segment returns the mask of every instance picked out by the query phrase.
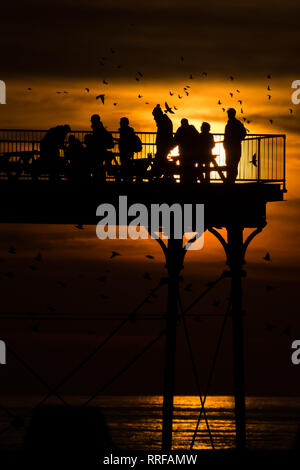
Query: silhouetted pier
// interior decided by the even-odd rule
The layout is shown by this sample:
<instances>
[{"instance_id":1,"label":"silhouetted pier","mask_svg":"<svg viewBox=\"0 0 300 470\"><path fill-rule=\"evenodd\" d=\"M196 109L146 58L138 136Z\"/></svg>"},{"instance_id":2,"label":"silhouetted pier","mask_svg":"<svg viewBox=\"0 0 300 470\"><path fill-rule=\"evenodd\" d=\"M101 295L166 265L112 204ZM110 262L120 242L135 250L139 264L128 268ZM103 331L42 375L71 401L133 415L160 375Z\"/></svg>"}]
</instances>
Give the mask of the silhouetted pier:
<instances>
[{"instance_id":1,"label":"silhouetted pier","mask_svg":"<svg viewBox=\"0 0 300 470\"><path fill-rule=\"evenodd\" d=\"M0 218L0 222L75 224L97 224L96 209L101 203L113 203L117 210L119 195L127 195L128 204L139 203L149 206L154 203L205 204L205 229L215 235L224 248L229 268L227 275L232 282L230 312L233 330L233 350L236 427L236 444L238 449L242 450L246 447L243 342L242 278L245 274L244 267L246 249L253 238L262 231L267 222L266 209L268 202L281 201L286 190L285 171L285 135L248 135L242 143L242 155L239 166L238 176L235 184L230 185L223 181L219 171L211 170L210 183L197 182L190 184L180 183L180 165L178 165L178 178L174 177L173 181L161 179L153 180L148 169L155 154L155 133L137 133L143 142L143 151L136 155L136 160L145 160L144 173L134 177L131 183L120 181L111 169L106 171L104 182L93 181L88 184L75 184L68 180L67 173L62 172L60 181L53 183L48 180L48 174L42 174L37 180L33 181L30 170L32 160L38 157L40 141L46 131L16 130L0 130L0 195L2 203ZM167 245L160 241L166 258L168 273L168 310L166 322L166 356L163 415L163 434L162 445L165 452L172 448L172 429L177 316L179 293L179 275L183 266L184 254L183 240L170 239ZM217 163L226 178L225 156L222 146L223 134L215 134ZM88 131L71 132L82 141L84 136ZM252 233L244 239L244 228L253 228ZM227 239L222 236L218 229L226 229ZM114 149L116 167L118 164L118 152ZM118 137L118 133L113 133L114 139ZM175 167L177 156L174 151Z\"/></svg>"}]
</instances>

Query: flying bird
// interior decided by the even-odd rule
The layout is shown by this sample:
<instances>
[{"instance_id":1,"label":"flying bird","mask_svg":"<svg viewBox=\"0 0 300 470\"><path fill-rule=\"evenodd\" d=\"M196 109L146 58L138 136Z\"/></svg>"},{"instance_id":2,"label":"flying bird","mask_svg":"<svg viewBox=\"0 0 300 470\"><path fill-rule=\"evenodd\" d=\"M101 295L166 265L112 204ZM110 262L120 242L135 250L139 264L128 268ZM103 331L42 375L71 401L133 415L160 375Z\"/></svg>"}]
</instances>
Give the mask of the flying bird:
<instances>
[{"instance_id":1,"label":"flying bird","mask_svg":"<svg viewBox=\"0 0 300 470\"><path fill-rule=\"evenodd\" d=\"M290 115L291 114L293 113L293 109L291 108L289 108Z\"/></svg>"},{"instance_id":2,"label":"flying bird","mask_svg":"<svg viewBox=\"0 0 300 470\"><path fill-rule=\"evenodd\" d=\"M170 90L169 92L170 96L173 96L174 94L174 92L173 94Z\"/></svg>"},{"instance_id":3,"label":"flying bird","mask_svg":"<svg viewBox=\"0 0 300 470\"><path fill-rule=\"evenodd\" d=\"M271 125L273 124L273 120L271 118L269 121Z\"/></svg>"},{"instance_id":4,"label":"flying bird","mask_svg":"<svg viewBox=\"0 0 300 470\"><path fill-rule=\"evenodd\" d=\"M271 75L267 75L267 79L271 79Z\"/></svg>"},{"instance_id":5,"label":"flying bird","mask_svg":"<svg viewBox=\"0 0 300 470\"><path fill-rule=\"evenodd\" d=\"M138 97L140 100L143 96L139 94Z\"/></svg>"},{"instance_id":6,"label":"flying bird","mask_svg":"<svg viewBox=\"0 0 300 470\"><path fill-rule=\"evenodd\" d=\"M146 258L150 259L154 259L156 258L152 255L148 254L144 256L146 256Z\"/></svg>"},{"instance_id":7,"label":"flying bird","mask_svg":"<svg viewBox=\"0 0 300 470\"><path fill-rule=\"evenodd\" d=\"M120 253L116 252L117 251L112 251L112 253L110 257L110 259L112 259L118 256L121 256Z\"/></svg>"},{"instance_id":8,"label":"flying bird","mask_svg":"<svg viewBox=\"0 0 300 470\"><path fill-rule=\"evenodd\" d=\"M233 96L233 93L232 92L229 93L232 99Z\"/></svg>"},{"instance_id":9,"label":"flying bird","mask_svg":"<svg viewBox=\"0 0 300 470\"><path fill-rule=\"evenodd\" d=\"M218 101L218 105L221 105L222 103L219 99Z\"/></svg>"},{"instance_id":10,"label":"flying bird","mask_svg":"<svg viewBox=\"0 0 300 470\"><path fill-rule=\"evenodd\" d=\"M86 90L89 94L90 90L89 88L85 88L85 92Z\"/></svg>"},{"instance_id":11,"label":"flying bird","mask_svg":"<svg viewBox=\"0 0 300 470\"><path fill-rule=\"evenodd\" d=\"M108 85L108 82L105 80L103 80L103 84Z\"/></svg>"},{"instance_id":12,"label":"flying bird","mask_svg":"<svg viewBox=\"0 0 300 470\"><path fill-rule=\"evenodd\" d=\"M263 259L266 261L269 261L267 262L271 261L271 257L269 252L267 252Z\"/></svg>"},{"instance_id":13,"label":"flying bird","mask_svg":"<svg viewBox=\"0 0 300 470\"><path fill-rule=\"evenodd\" d=\"M242 100L238 100L238 102L241 106L242 104Z\"/></svg>"},{"instance_id":14,"label":"flying bird","mask_svg":"<svg viewBox=\"0 0 300 470\"><path fill-rule=\"evenodd\" d=\"M268 99L271 100L271 95L267 95Z\"/></svg>"},{"instance_id":15,"label":"flying bird","mask_svg":"<svg viewBox=\"0 0 300 470\"><path fill-rule=\"evenodd\" d=\"M105 95L106 94L101 94L97 96L96 95L96 100L101 99L101 100L104 105Z\"/></svg>"},{"instance_id":16,"label":"flying bird","mask_svg":"<svg viewBox=\"0 0 300 470\"><path fill-rule=\"evenodd\" d=\"M182 99L182 96L180 95L177 96L179 97L177 98Z\"/></svg>"},{"instance_id":17,"label":"flying bird","mask_svg":"<svg viewBox=\"0 0 300 470\"><path fill-rule=\"evenodd\" d=\"M170 108L167 102L165 102L166 114L168 112L172 114L175 114L172 109L173 108Z\"/></svg>"},{"instance_id":18,"label":"flying bird","mask_svg":"<svg viewBox=\"0 0 300 470\"><path fill-rule=\"evenodd\" d=\"M192 73L189 77L191 79L193 79Z\"/></svg>"},{"instance_id":19,"label":"flying bird","mask_svg":"<svg viewBox=\"0 0 300 470\"><path fill-rule=\"evenodd\" d=\"M137 72L140 77L143 77L143 74L141 72Z\"/></svg>"},{"instance_id":20,"label":"flying bird","mask_svg":"<svg viewBox=\"0 0 300 470\"><path fill-rule=\"evenodd\" d=\"M256 168L257 166L257 156L255 152L252 157L252 160L250 160L250 163L254 165Z\"/></svg>"},{"instance_id":21,"label":"flying bird","mask_svg":"<svg viewBox=\"0 0 300 470\"><path fill-rule=\"evenodd\" d=\"M271 88L268 84L267 90L270 91L271 91Z\"/></svg>"},{"instance_id":22,"label":"flying bird","mask_svg":"<svg viewBox=\"0 0 300 470\"><path fill-rule=\"evenodd\" d=\"M74 227L80 230L83 230L84 228L82 224L78 224Z\"/></svg>"},{"instance_id":23,"label":"flying bird","mask_svg":"<svg viewBox=\"0 0 300 470\"><path fill-rule=\"evenodd\" d=\"M232 82L234 79L234 78L235 77L231 76L229 77Z\"/></svg>"},{"instance_id":24,"label":"flying bird","mask_svg":"<svg viewBox=\"0 0 300 470\"><path fill-rule=\"evenodd\" d=\"M115 106L117 106L119 104L116 102L112 104Z\"/></svg>"}]
</instances>

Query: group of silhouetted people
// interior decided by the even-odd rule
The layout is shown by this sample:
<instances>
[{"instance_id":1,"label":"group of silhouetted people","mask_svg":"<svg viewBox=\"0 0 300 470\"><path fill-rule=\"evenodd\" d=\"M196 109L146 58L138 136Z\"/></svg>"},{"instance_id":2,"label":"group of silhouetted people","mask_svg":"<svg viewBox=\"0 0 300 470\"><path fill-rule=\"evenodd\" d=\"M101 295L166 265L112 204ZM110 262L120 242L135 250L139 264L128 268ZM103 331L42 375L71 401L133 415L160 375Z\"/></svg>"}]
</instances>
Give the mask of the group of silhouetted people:
<instances>
[{"instance_id":1,"label":"group of silhouetted people","mask_svg":"<svg viewBox=\"0 0 300 470\"><path fill-rule=\"evenodd\" d=\"M69 136L67 145L66 139L71 130L69 125L56 126L48 131L40 143L40 158L34 162L33 176L37 176L43 172L47 172L51 181L57 181L62 170L62 162L68 163L70 179L74 182L81 183L93 179L105 181L106 173L112 167L112 162L118 165L121 181L132 181L134 164L134 153L142 151L142 142L130 125L128 118L123 116L120 120L119 139L114 139L112 135L104 126L98 114L93 114L91 118L91 126L92 132L85 134L83 143L73 135ZM174 173L174 167L168 158L170 153L175 147L179 147L182 180L187 183L194 182L199 178L201 182L210 182L210 173L216 166L213 150L216 143L213 136L210 132L210 123L202 122L200 132L184 118L174 136L173 129L173 124L169 116L157 104L152 113L157 126L156 141L156 153L152 163L151 172L151 178L171 178ZM228 116L223 143L226 155L226 182L234 183L238 173L238 166L241 156L241 144L246 135L246 130L242 122L236 119L236 111L231 107L227 112ZM119 152L119 164L112 151L117 140ZM63 149L66 159L60 159L60 154Z\"/></svg>"}]
</instances>

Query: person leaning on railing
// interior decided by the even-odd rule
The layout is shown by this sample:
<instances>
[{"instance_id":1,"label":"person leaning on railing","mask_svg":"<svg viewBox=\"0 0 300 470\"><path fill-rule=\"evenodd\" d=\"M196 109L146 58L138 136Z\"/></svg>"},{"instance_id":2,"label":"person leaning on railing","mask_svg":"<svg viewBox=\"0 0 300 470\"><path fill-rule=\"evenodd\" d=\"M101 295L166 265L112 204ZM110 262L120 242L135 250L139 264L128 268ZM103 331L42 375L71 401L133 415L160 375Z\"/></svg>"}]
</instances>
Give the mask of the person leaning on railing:
<instances>
[{"instance_id":1,"label":"person leaning on railing","mask_svg":"<svg viewBox=\"0 0 300 470\"><path fill-rule=\"evenodd\" d=\"M62 160L60 157L60 149L65 149L65 140L67 135L71 130L70 126L66 124L67 125L59 125L50 129L43 138L40 143L40 158L34 162L32 172L32 177L37 178L42 172L48 173L49 177L49 180L53 182L59 180L59 175L62 168Z\"/></svg>"}]
</instances>

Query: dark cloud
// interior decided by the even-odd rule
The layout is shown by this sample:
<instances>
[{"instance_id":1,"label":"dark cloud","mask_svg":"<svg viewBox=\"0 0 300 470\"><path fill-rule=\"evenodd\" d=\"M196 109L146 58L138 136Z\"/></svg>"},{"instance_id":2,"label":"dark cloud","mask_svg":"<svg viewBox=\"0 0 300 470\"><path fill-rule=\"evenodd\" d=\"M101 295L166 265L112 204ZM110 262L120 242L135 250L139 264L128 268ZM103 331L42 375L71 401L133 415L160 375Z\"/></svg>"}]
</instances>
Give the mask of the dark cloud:
<instances>
[{"instance_id":1,"label":"dark cloud","mask_svg":"<svg viewBox=\"0 0 300 470\"><path fill-rule=\"evenodd\" d=\"M36 1L2 5L0 24L2 35L2 49L1 66L3 78L19 75L70 77L96 77L106 72L97 63L97 57L108 56L107 67L111 76L123 77L131 76L141 66L148 77L174 77L186 72L208 69L212 73L222 76L227 73L237 73L255 77L260 74L275 73L279 75L296 74L300 71L298 56L300 38L298 34L300 6L297 1L280 2L276 1L252 2L222 1L214 0L206 4L196 1L137 2L128 0L120 1L83 1L70 2L66 0L62 2L45 1L42 6ZM109 64L121 62L124 68L120 70L113 69ZM116 54L110 54L110 47L116 48ZM186 58L183 64L179 59L182 55Z\"/></svg>"}]
</instances>

